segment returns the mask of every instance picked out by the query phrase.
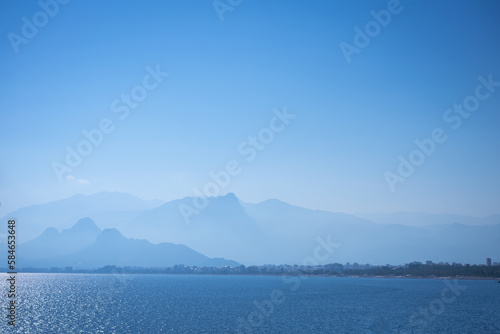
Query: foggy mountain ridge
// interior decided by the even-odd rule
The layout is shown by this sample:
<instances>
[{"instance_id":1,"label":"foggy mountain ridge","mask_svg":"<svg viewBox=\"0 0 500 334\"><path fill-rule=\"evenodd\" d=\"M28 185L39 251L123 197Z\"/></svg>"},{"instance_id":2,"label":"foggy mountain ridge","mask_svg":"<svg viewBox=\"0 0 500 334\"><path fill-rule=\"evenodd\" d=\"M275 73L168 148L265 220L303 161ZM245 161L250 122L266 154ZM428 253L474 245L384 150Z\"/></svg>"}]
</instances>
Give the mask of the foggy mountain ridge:
<instances>
[{"instance_id":1,"label":"foggy mountain ridge","mask_svg":"<svg viewBox=\"0 0 500 334\"><path fill-rule=\"evenodd\" d=\"M164 203L158 200L148 201L140 199L130 194L115 192L100 192L90 195L86 195L78 194L64 199L41 204L33 205L21 208L10 213L3 217L1 221L5 221L11 218L16 218L18 225L21 230L17 237L20 242L25 242L33 239L39 236L46 228L53 227L60 229L69 228L78 220L85 217L91 217L102 227L113 227L121 221L128 219L132 219L141 212L151 209Z\"/></svg>"},{"instance_id":2,"label":"foggy mountain ridge","mask_svg":"<svg viewBox=\"0 0 500 334\"><path fill-rule=\"evenodd\" d=\"M130 239L125 237L115 228L101 230L90 218L82 218L71 228L59 232L54 228L47 228L39 237L18 246L19 266L24 267L61 267L72 267L76 269L84 268L84 269L101 267L108 265L154 267L166 267L181 264L192 266L213 266L238 265L237 262L220 258L209 258L183 245L168 243L153 244L146 240Z\"/></svg>"},{"instance_id":3,"label":"foggy mountain ridge","mask_svg":"<svg viewBox=\"0 0 500 334\"><path fill-rule=\"evenodd\" d=\"M395 212L393 213L377 213L355 214L357 216L374 222L380 224L401 224L413 226L449 225L453 224L474 225L492 225L500 223L500 215L493 215L482 217L475 217L463 215L451 214L432 214L421 212Z\"/></svg>"},{"instance_id":4,"label":"foggy mountain ridge","mask_svg":"<svg viewBox=\"0 0 500 334\"><path fill-rule=\"evenodd\" d=\"M112 193L100 193L95 195L71 197L74 206L82 208L78 201L86 203L99 202L97 206L85 205L85 217L89 217L103 227L118 229L125 237L145 239L153 243L166 242L185 245L206 256L213 258L229 258L246 265L257 264L300 264L308 257L312 256L320 238L329 238L340 247L324 263L339 262L351 262L381 264L401 264L413 261L431 260L437 262L483 263L485 258L500 254L500 220L495 223L496 216L491 216L486 224L477 225L477 221L467 224L454 223L444 224L442 220L435 220L441 224L431 225L423 222L420 227L403 224L394 224L396 215L386 214L392 218L383 224L383 214L378 215L378 222L349 214L307 209L273 199L254 204L241 202L233 193L208 199L209 204L186 222L180 212L180 204L193 206L193 198L189 197L160 204L143 201L128 194ZM77 215L66 211L73 209L63 206L64 200L37 206L36 212L50 211L51 221L42 219L30 220L35 214L30 211L33 206L16 210L21 235L26 234L26 226L38 225L40 238L48 238L57 231L43 229L52 226L63 226L67 217ZM133 198L135 205L124 209L123 198ZM421 214L405 213L412 225ZM95 235L96 230L88 225L89 240ZM50 255L57 251L49 247L40 254ZM28 242L21 245L29 250L33 243ZM98 201L89 198L97 195L105 198ZM116 211L105 211L108 203ZM70 241L73 227L66 232ZM449 215L456 218L467 216ZM5 217L14 217L14 213Z\"/></svg>"}]
</instances>

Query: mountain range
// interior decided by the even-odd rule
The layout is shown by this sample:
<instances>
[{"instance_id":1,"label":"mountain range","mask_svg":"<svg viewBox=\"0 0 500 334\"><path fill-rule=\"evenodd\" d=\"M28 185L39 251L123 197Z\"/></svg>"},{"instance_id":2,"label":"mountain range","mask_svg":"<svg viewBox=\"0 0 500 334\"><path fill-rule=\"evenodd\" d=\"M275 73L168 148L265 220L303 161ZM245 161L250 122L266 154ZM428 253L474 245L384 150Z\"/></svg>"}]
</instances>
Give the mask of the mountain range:
<instances>
[{"instance_id":1,"label":"mountain range","mask_svg":"<svg viewBox=\"0 0 500 334\"><path fill-rule=\"evenodd\" d=\"M420 212L396 212L394 213L373 213L357 214L357 216L374 222L380 224L401 224L413 226L447 225L452 224L475 225L492 225L500 223L500 215L494 215L483 217L476 217L452 214L431 214Z\"/></svg>"},{"instance_id":2,"label":"mountain range","mask_svg":"<svg viewBox=\"0 0 500 334\"><path fill-rule=\"evenodd\" d=\"M236 266L238 262L217 258L209 258L183 245L168 243L153 244L146 240L142 240L126 238L115 228L100 230L91 218L82 218L72 227L59 232L54 228L48 228L38 237L19 246L17 251L19 259L18 266L42 268L53 267L72 267L76 269L86 269L102 267L108 265L148 267L168 267L182 264L192 266Z\"/></svg>"},{"instance_id":3,"label":"mountain range","mask_svg":"<svg viewBox=\"0 0 500 334\"><path fill-rule=\"evenodd\" d=\"M131 219L142 212L154 208L163 203L157 200L149 201L145 201L127 193L111 192L101 192L87 196L78 194L65 199L21 208L6 215L1 221L5 221L11 217L18 219L22 233L17 234L20 242L25 242L35 238L47 228L51 227L62 228L69 228L80 218L92 216L93 220L97 222L103 228L118 226L118 224L124 220Z\"/></svg>"},{"instance_id":4,"label":"mountain range","mask_svg":"<svg viewBox=\"0 0 500 334\"><path fill-rule=\"evenodd\" d=\"M29 251L36 240L47 238L62 239L56 243L64 246L71 252L92 240L98 241L100 234L114 236L113 243L121 244L116 232L123 233L122 237L134 241L139 249L139 239L144 239L153 244L170 243L183 245L210 258L227 258L246 265L259 264L287 264L346 262L381 264L399 264L417 261L431 260L437 262L483 263L487 256L498 262L500 255L500 215L481 218L453 215L439 215L416 213L376 214L358 216L303 208L273 199L254 204L244 203L231 193L218 197L208 198L206 207L198 210L186 222L180 208L191 206L201 199L189 197L164 203L160 201L144 201L129 194L104 192L92 195L78 195L58 201L19 209L1 219L4 224L10 216L18 220L21 243L19 251L25 247ZM87 233L75 233L75 240L69 237L73 228L80 228L78 224L69 229L77 220L88 216L105 231L89 225ZM40 253L46 256L64 256L56 254L53 246ZM323 256L325 243L330 244L328 257Z\"/></svg>"}]
</instances>

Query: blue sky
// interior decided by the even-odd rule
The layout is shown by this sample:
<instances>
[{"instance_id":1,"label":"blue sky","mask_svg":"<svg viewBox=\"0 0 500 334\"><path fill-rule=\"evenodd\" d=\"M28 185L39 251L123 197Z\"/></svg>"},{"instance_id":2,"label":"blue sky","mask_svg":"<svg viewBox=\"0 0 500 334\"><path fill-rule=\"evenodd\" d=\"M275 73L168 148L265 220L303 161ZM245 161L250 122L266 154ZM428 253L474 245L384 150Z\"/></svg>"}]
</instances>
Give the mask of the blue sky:
<instances>
[{"instance_id":1,"label":"blue sky","mask_svg":"<svg viewBox=\"0 0 500 334\"><path fill-rule=\"evenodd\" d=\"M211 180L208 172L224 170L228 161L237 161L242 169L219 193L234 192L242 201L254 202L275 198L309 208L353 213L370 212L416 211L478 215L499 214L500 192L500 130L500 87L493 90L455 131L443 118L445 111L475 93L479 76L500 82L500 4L495 1L468 1L444 2L402 0L387 25L372 33L369 43L347 61L340 47L342 42L355 46L355 26L363 30L374 20L371 11L380 12L395 4L387 1L342 2L338 1L244 1L224 13L222 21L211 1L72 1L61 5L45 23L39 2L2 1L0 15L1 53L0 108L0 194L2 215L23 206L64 198L77 193L91 194L102 190L128 192L145 199L171 200L194 195L194 188L201 189ZM413 140L429 138L435 128L442 128L447 138L403 181L390 188L383 173L397 173L400 155L407 159L417 147ZM102 119L109 119L114 129L60 181L53 168L54 161L64 164L67 145L73 149L85 138L81 131L98 128ZM250 163L237 147L267 127L277 111L284 109L295 116ZM148 70L157 68L169 74L122 120L110 105L142 84ZM42 25L23 43L12 43L13 34L23 38L23 19Z\"/></svg>"}]
</instances>

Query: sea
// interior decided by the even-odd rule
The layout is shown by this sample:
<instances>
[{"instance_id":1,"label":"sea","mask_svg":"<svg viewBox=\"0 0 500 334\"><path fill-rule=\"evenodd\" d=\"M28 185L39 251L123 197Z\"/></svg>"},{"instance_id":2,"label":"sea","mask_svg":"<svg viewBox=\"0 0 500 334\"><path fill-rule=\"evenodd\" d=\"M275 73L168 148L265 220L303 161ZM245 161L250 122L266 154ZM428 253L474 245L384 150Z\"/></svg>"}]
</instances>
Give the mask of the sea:
<instances>
[{"instance_id":1,"label":"sea","mask_svg":"<svg viewBox=\"0 0 500 334\"><path fill-rule=\"evenodd\" d=\"M287 333L400 333L482 333L489 334L500 333L500 283L492 280L417 279L280 276L228 276L172 275L74 274L18 274L16 280L16 327L7 324L8 276L4 274L0 284L2 311L0 333Z\"/></svg>"}]
</instances>

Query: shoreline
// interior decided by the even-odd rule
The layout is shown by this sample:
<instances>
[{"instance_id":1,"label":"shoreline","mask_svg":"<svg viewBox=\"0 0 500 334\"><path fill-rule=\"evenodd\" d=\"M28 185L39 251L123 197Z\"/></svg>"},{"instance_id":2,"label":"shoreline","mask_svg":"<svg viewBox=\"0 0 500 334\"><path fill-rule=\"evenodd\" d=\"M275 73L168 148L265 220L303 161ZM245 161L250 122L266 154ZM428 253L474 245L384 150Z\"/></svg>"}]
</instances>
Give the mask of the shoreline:
<instances>
[{"instance_id":1,"label":"shoreline","mask_svg":"<svg viewBox=\"0 0 500 334\"><path fill-rule=\"evenodd\" d=\"M436 280L449 280L453 279L462 280L479 280L498 281L500 284L500 277L489 277L467 276L400 276L378 275L332 275L320 274L316 275L295 273L285 274L235 274L201 273L162 273L154 272L156 273L148 272L52 272L39 270L41 271L34 271L26 272L18 271L16 275L33 274L61 274L84 275L158 275L181 276L231 276L264 277L321 277L344 278L368 278L391 279L413 279ZM9 274L3 271L4 276Z\"/></svg>"}]
</instances>

